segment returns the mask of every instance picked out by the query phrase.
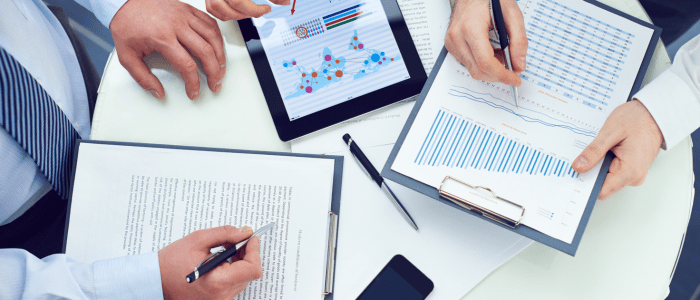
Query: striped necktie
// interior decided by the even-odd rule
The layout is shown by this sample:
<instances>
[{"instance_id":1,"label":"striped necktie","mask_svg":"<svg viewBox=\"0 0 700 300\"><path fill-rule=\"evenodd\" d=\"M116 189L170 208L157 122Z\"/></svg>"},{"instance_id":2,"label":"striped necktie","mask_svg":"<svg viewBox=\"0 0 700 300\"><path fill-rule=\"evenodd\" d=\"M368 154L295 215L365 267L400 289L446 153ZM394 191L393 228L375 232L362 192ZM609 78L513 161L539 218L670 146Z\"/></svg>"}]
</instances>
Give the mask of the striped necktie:
<instances>
[{"instance_id":1,"label":"striped necktie","mask_svg":"<svg viewBox=\"0 0 700 300\"><path fill-rule=\"evenodd\" d=\"M41 86L22 65L0 46L0 125L15 139L34 161L40 170L60 196L64 199L68 198L73 151L78 134L66 116L45 90Z\"/></svg>"}]
</instances>

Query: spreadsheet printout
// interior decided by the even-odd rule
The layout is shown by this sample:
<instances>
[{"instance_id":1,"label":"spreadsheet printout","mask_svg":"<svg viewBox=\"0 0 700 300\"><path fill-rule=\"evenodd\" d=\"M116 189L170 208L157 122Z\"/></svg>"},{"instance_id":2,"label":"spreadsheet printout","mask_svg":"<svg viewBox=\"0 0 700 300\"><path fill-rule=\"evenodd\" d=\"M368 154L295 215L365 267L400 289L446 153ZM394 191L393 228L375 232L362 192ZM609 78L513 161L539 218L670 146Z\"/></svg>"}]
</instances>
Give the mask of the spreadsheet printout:
<instances>
[{"instance_id":1,"label":"spreadsheet printout","mask_svg":"<svg viewBox=\"0 0 700 300\"><path fill-rule=\"evenodd\" d=\"M519 0L523 12L529 41L527 69L519 75L523 80L519 97L520 108L516 108L508 86L502 84L473 80L466 69L452 55L448 54L392 166L394 171L437 188L445 177L449 175L473 185L489 187L502 197L524 206L523 224L567 243L572 242L602 163L583 175L572 170L571 163L598 133L610 113L628 99L653 34L653 30L586 2L571 0Z\"/></svg>"}]
</instances>

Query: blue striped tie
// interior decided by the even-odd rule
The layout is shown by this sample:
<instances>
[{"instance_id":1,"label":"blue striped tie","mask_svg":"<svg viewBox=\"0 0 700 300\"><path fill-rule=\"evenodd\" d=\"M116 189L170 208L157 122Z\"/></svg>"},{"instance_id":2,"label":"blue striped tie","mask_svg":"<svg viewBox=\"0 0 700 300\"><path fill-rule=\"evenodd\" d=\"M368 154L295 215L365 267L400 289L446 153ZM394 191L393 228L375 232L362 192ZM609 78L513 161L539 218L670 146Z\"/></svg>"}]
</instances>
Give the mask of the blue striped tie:
<instances>
[{"instance_id":1,"label":"blue striped tie","mask_svg":"<svg viewBox=\"0 0 700 300\"><path fill-rule=\"evenodd\" d=\"M0 124L21 146L37 164L39 168L60 196L66 200L69 190L73 151L78 134L66 116L41 85L9 54L0 46Z\"/></svg>"}]
</instances>

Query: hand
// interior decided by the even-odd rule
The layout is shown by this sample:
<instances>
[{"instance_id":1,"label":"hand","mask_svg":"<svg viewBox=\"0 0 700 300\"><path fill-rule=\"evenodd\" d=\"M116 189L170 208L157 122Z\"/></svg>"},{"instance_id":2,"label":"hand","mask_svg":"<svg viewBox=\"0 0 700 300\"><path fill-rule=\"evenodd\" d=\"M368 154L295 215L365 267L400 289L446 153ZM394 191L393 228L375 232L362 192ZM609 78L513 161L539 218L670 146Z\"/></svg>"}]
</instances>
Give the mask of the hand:
<instances>
[{"instance_id":1,"label":"hand","mask_svg":"<svg viewBox=\"0 0 700 300\"><path fill-rule=\"evenodd\" d=\"M227 21L232 19L239 20L249 18L257 18L272 11L270 5L258 5L250 0L206 0L206 8L208 12L217 18L223 21ZM270 0L272 3L280 5L289 5L291 0Z\"/></svg>"},{"instance_id":2,"label":"hand","mask_svg":"<svg viewBox=\"0 0 700 300\"><path fill-rule=\"evenodd\" d=\"M647 173L653 162L663 141L663 137L659 128L655 121L644 105L639 100L634 100L617 107L608 117L599 133L574 162L573 169L580 173L585 173L595 166L606 154L610 150L616 155L609 168L608 173L597 199L604 200L627 185L638 186L644 183Z\"/></svg>"},{"instance_id":3,"label":"hand","mask_svg":"<svg viewBox=\"0 0 700 300\"><path fill-rule=\"evenodd\" d=\"M196 63L190 53L199 59L207 76L208 85L211 91L218 93L221 89L221 81L225 73L225 57L222 37L217 22L207 14L179 1L165 0L128 0L115 15L110 25L111 30L120 62L141 87L151 92L156 98L161 99L165 96L164 88L159 80L150 71L142 59L155 51L160 52L180 73L185 83L185 87L188 97L192 100L198 99L200 86Z\"/></svg>"},{"instance_id":4,"label":"hand","mask_svg":"<svg viewBox=\"0 0 700 300\"><path fill-rule=\"evenodd\" d=\"M165 299L216 299L229 300L244 290L249 282L261 278L262 274L260 255L260 241L258 237L251 238L242 252L237 253L235 257L239 259L231 264L225 262L208 272L192 283L187 283L185 277L194 270L197 265L211 254L210 249L223 245L227 249L251 236L254 232L248 226L244 227L240 230L232 226L220 227L196 231L176 241L162 249L158 253L163 293Z\"/></svg>"},{"instance_id":5,"label":"hand","mask_svg":"<svg viewBox=\"0 0 700 300\"><path fill-rule=\"evenodd\" d=\"M455 5L445 41L446 48L455 58L467 68L471 76L475 79L502 83L517 87L521 85L521 79L516 75L526 69L526 56L528 45L523 16L515 0L501 0L501 5L508 35L511 60L515 72L509 70L505 67L504 52L499 49L495 50L490 43L488 33L493 27L489 6L489 0L458 0Z\"/></svg>"}]
</instances>

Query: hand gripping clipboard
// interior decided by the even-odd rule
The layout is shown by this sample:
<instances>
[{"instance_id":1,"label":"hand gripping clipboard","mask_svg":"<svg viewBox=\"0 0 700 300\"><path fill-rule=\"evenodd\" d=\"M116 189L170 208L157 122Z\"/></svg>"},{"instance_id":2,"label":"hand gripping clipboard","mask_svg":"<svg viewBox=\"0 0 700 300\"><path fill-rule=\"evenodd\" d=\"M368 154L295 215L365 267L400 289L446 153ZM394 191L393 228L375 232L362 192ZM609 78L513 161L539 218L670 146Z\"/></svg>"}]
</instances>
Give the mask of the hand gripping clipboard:
<instances>
[{"instance_id":1,"label":"hand gripping clipboard","mask_svg":"<svg viewBox=\"0 0 700 300\"><path fill-rule=\"evenodd\" d=\"M525 213L525 208L517 203L517 199L505 199L497 195L498 191L492 190L488 187L476 186L451 176L445 177L438 189L399 173L391 169L417 115L429 92L447 54L447 50L444 47L441 53L391 153L382 171L381 175L386 178L417 191L448 205L512 231L568 254L574 256L579 245L597 198L614 155L610 152L606 155L576 232L571 244L562 241L543 233L521 224L522 218ZM654 30L638 73L627 100L628 102L640 88L661 33L661 28L655 26L593 0L584 0L589 3L622 16L634 22ZM470 193L486 201L478 202L465 200L465 193ZM498 203L498 210L488 206L489 202Z\"/></svg>"}]
</instances>

